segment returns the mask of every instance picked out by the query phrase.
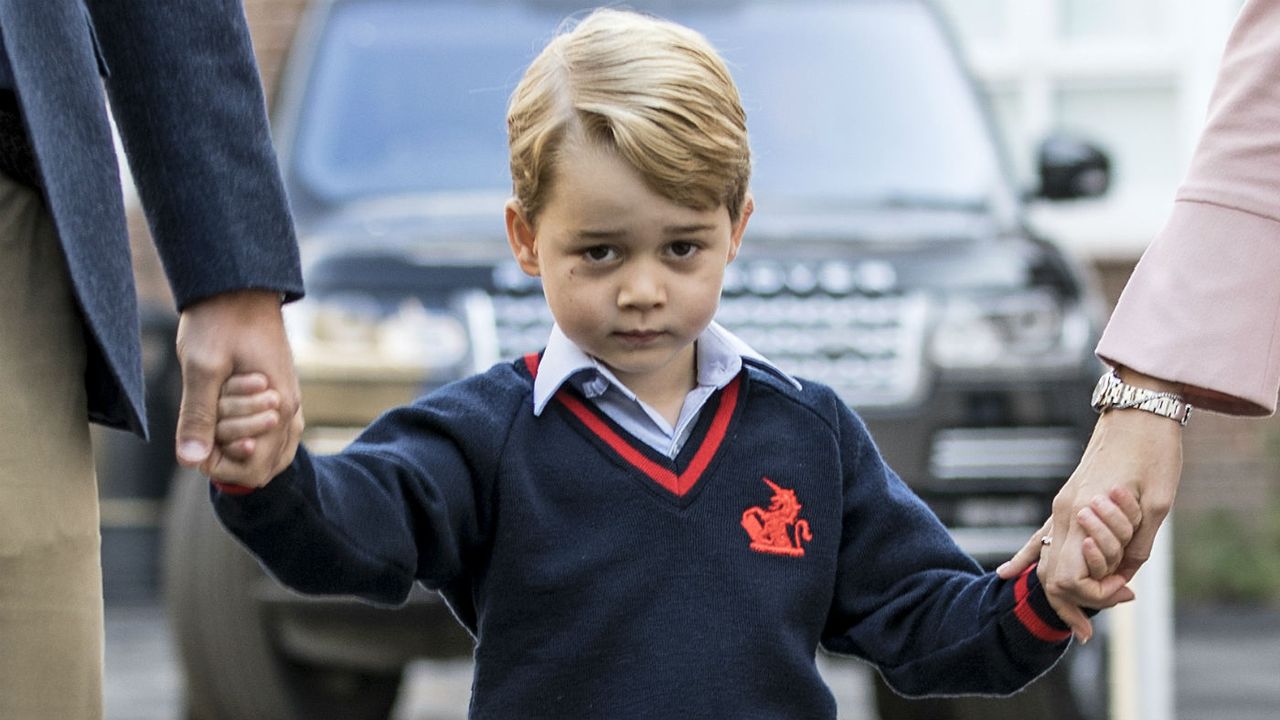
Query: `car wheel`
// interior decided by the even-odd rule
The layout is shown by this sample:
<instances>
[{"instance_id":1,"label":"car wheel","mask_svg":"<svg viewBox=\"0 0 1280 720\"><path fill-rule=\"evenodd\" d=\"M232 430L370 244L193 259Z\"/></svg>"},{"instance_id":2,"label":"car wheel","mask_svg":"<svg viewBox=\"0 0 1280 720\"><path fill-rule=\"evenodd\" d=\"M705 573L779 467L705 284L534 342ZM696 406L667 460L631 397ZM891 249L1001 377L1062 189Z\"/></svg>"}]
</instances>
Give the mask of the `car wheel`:
<instances>
[{"instance_id":1,"label":"car wheel","mask_svg":"<svg viewBox=\"0 0 1280 720\"><path fill-rule=\"evenodd\" d=\"M165 588L171 626L178 645L186 681L189 720L385 720L394 706L401 682L401 673L376 673L311 665L284 657L273 644L272 614L253 592L260 582L269 582L259 565L218 523L208 500L208 482L191 471L180 471L171 486L165 534Z\"/></svg>"}]
</instances>

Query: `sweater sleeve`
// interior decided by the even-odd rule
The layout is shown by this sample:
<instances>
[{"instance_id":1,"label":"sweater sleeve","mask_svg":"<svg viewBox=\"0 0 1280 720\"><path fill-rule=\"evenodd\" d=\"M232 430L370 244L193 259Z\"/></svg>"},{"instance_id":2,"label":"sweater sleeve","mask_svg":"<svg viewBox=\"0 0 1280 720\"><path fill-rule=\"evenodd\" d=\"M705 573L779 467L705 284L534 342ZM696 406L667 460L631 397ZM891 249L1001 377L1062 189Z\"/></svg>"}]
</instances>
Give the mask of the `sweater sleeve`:
<instances>
[{"instance_id":1,"label":"sweater sleeve","mask_svg":"<svg viewBox=\"0 0 1280 720\"><path fill-rule=\"evenodd\" d=\"M485 375L444 389L380 417L349 448L334 456L314 456L301 447L293 464L261 490L239 495L216 488L211 491L218 517L282 583L302 593L354 595L377 603L398 604L405 600L415 580L435 590L463 578L486 541L491 520L488 510L502 447L519 400L513 393L487 392Z\"/></svg>"},{"instance_id":2,"label":"sweater sleeve","mask_svg":"<svg viewBox=\"0 0 1280 720\"><path fill-rule=\"evenodd\" d=\"M1103 360L1184 385L1193 405L1231 414L1261 415L1274 413L1280 381L1280 206L1280 85L1280 4L1269 0L1248 0L1231 32L1215 83L1207 121L1167 223L1147 249L1126 286L1096 351Z\"/></svg>"},{"instance_id":3,"label":"sweater sleeve","mask_svg":"<svg viewBox=\"0 0 1280 720\"><path fill-rule=\"evenodd\" d=\"M983 570L959 548L937 518L885 464L861 420L837 400L844 478L843 536L838 559L837 586L821 644L832 652L857 656L872 662L896 691L908 695L1007 694L1017 691L1053 666L1067 647L1071 632L1052 610L1033 571L1007 582Z\"/></svg>"}]
</instances>

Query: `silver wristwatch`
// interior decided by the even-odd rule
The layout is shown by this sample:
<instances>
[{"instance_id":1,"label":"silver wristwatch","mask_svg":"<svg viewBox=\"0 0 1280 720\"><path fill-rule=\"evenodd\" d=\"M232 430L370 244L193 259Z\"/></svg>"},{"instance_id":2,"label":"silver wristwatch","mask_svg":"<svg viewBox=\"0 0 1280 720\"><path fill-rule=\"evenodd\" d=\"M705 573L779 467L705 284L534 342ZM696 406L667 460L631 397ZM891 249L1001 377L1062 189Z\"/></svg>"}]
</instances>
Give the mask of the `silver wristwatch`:
<instances>
[{"instance_id":1,"label":"silver wristwatch","mask_svg":"<svg viewBox=\"0 0 1280 720\"><path fill-rule=\"evenodd\" d=\"M1091 403L1093 408L1100 413L1113 409L1141 409L1171 419L1185 426L1191 416L1192 406L1180 395L1170 392L1162 392L1134 386L1123 382L1117 372L1113 370L1102 375L1093 392Z\"/></svg>"}]
</instances>

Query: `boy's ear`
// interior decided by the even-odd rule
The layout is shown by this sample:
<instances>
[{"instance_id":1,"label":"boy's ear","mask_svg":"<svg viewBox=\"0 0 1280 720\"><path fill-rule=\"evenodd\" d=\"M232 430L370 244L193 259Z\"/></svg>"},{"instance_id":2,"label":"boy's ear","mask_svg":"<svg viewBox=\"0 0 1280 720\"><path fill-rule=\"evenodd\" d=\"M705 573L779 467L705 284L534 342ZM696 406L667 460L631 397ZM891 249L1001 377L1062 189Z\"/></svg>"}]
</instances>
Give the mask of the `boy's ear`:
<instances>
[{"instance_id":1,"label":"boy's ear","mask_svg":"<svg viewBox=\"0 0 1280 720\"><path fill-rule=\"evenodd\" d=\"M513 198L506 203L504 212L506 229L509 245L518 264L525 273L533 277L540 276L540 268L537 255L536 236L532 225L526 216L521 205L517 199Z\"/></svg>"},{"instance_id":2,"label":"boy's ear","mask_svg":"<svg viewBox=\"0 0 1280 720\"><path fill-rule=\"evenodd\" d=\"M754 199L750 192L745 194L739 219L732 229L730 239L730 248L728 257L728 261L732 262L736 257L740 248L747 224L754 210Z\"/></svg>"}]
</instances>

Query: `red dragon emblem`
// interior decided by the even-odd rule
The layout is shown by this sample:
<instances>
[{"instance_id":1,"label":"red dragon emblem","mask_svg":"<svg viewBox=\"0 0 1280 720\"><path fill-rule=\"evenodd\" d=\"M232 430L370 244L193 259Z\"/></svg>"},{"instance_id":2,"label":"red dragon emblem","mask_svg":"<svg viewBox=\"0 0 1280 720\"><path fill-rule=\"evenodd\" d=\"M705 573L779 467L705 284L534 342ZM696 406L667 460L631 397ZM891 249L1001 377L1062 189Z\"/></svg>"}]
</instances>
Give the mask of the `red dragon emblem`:
<instances>
[{"instance_id":1,"label":"red dragon emblem","mask_svg":"<svg viewBox=\"0 0 1280 720\"><path fill-rule=\"evenodd\" d=\"M775 492L767 510L757 506L748 509L742 514L741 524L751 538L750 549L758 552L796 557L801 557L805 554L801 543L813 540L808 521L798 518L802 506L793 490L783 488L763 476L762 480Z\"/></svg>"}]
</instances>

